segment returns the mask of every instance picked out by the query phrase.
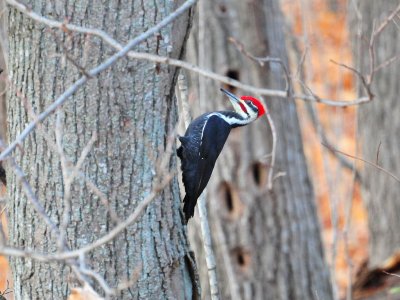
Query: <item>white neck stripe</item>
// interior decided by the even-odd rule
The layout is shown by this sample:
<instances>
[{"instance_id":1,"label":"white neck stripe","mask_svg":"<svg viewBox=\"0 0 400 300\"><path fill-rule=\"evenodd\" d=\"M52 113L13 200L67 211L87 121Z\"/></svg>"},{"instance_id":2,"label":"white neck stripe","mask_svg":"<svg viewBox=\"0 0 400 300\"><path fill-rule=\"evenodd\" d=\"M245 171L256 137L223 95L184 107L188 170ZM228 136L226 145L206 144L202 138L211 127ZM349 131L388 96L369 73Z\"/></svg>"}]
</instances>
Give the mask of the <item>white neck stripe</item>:
<instances>
[{"instance_id":1,"label":"white neck stripe","mask_svg":"<svg viewBox=\"0 0 400 300\"><path fill-rule=\"evenodd\" d=\"M223 119L226 122L232 126L233 125L245 125L250 123L254 121L257 117L256 115L250 116L249 116L246 118L241 119L227 116L221 113L214 113L209 115L210 118L212 115L216 115Z\"/></svg>"}]
</instances>

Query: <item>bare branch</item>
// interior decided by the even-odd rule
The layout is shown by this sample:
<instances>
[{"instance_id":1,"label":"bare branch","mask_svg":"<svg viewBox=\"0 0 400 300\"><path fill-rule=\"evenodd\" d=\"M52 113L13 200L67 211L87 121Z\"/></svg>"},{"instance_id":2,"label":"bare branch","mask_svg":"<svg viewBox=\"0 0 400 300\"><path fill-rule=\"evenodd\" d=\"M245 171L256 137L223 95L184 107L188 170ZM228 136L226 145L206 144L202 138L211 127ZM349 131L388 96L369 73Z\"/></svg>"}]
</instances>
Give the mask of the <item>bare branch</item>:
<instances>
[{"instance_id":1,"label":"bare branch","mask_svg":"<svg viewBox=\"0 0 400 300\"><path fill-rule=\"evenodd\" d=\"M82 274L86 275L96 280L96 281L101 287L108 296L113 295L115 295L115 290L111 289L108 284L102 276L93 270L84 267L80 267L79 270Z\"/></svg>"},{"instance_id":2,"label":"bare branch","mask_svg":"<svg viewBox=\"0 0 400 300\"><path fill-rule=\"evenodd\" d=\"M84 162L84 161L88 155L97 139L97 135L96 132L93 132L92 136L86 145L83 149L79 158L75 166L72 170L71 174L69 175L73 181L79 174L80 169L81 169Z\"/></svg>"},{"instance_id":3,"label":"bare branch","mask_svg":"<svg viewBox=\"0 0 400 300\"><path fill-rule=\"evenodd\" d=\"M308 47L306 47L298 63L296 70L295 78L299 77L300 73L301 74L305 60L307 56L308 51ZM296 46L295 46L296 48L298 47Z\"/></svg>"},{"instance_id":4,"label":"bare branch","mask_svg":"<svg viewBox=\"0 0 400 300\"><path fill-rule=\"evenodd\" d=\"M376 26L375 21L373 24L372 28L373 28L368 47L369 56L370 64L370 72L367 78L367 85L370 86L372 82L377 68L375 66L375 44L377 36L381 34L381 33L390 22L392 20L393 20L400 11L400 3L393 12L377 27ZM365 86L365 82L363 82L364 87Z\"/></svg>"},{"instance_id":5,"label":"bare branch","mask_svg":"<svg viewBox=\"0 0 400 300\"><path fill-rule=\"evenodd\" d=\"M360 79L367 94L370 100L374 99L374 95L371 90L371 81L372 79L370 75L368 81L365 78L361 73L361 72L352 67L346 65L342 63L339 63L333 60L329 60L333 63L340 66L345 68L351 71L357 75Z\"/></svg>"},{"instance_id":6,"label":"bare branch","mask_svg":"<svg viewBox=\"0 0 400 300\"><path fill-rule=\"evenodd\" d=\"M32 258L36 260L41 262L58 261L64 261L64 258L62 258L58 259L58 255L51 255L40 253L39 252L28 249L21 250L21 249L14 248L2 245L0 245L0 254L6 256L18 257L23 258Z\"/></svg>"},{"instance_id":7,"label":"bare branch","mask_svg":"<svg viewBox=\"0 0 400 300\"><path fill-rule=\"evenodd\" d=\"M84 67L82 66L70 55L66 46L58 37L55 31L53 30L51 30L53 37L57 44L60 45L63 51L63 53L62 53L68 61L72 63L80 72L83 75L89 78L91 77L90 75Z\"/></svg>"},{"instance_id":8,"label":"bare branch","mask_svg":"<svg viewBox=\"0 0 400 300\"><path fill-rule=\"evenodd\" d=\"M380 149L382 144L381 140L378 145L376 156L376 162L377 166L379 163L379 159Z\"/></svg>"},{"instance_id":9,"label":"bare branch","mask_svg":"<svg viewBox=\"0 0 400 300\"><path fill-rule=\"evenodd\" d=\"M210 286L211 299L215 300L219 300L219 291L217 273L216 269L217 267L215 259L214 251L212 245L211 234L209 225L208 220L208 216L206 204L206 195L207 191L205 189L199 198L198 205L198 209L201 222L201 229L203 241L203 245L204 249L208 273Z\"/></svg>"},{"instance_id":10,"label":"bare branch","mask_svg":"<svg viewBox=\"0 0 400 300\"><path fill-rule=\"evenodd\" d=\"M26 178L26 177L23 171L17 164L14 158L10 158L9 161L10 164L22 186L30 202L32 203L35 210L39 215L39 216L43 218L45 222L51 230L57 237L60 233L58 228L46 213L44 208L41 204L37 198L30 185ZM2 143L0 140L0 148Z\"/></svg>"},{"instance_id":11,"label":"bare branch","mask_svg":"<svg viewBox=\"0 0 400 300\"><path fill-rule=\"evenodd\" d=\"M285 91L275 90L263 88L258 88L251 85L245 84L241 82L226 76L220 75L211 71L206 70L199 67L193 64L184 61L147 53L143 53L131 51L128 53L128 57L136 59L142 59L152 61L158 63L166 64L182 68L212 79L222 83L224 83L252 93L257 94L274 97L284 98L288 97ZM309 101L313 101L311 98Z\"/></svg>"},{"instance_id":12,"label":"bare branch","mask_svg":"<svg viewBox=\"0 0 400 300\"><path fill-rule=\"evenodd\" d=\"M174 12L169 15L156 25L128 42L123 48L96 67L87 72L92 77L94 77L112 65L117 61L123 57L126 56L130 49L147 39L169 24L182 14L197 2L197 0L188 0L183 4ZM38 119L30 123L18 136L0 155L0 161L5 159L29 134L29 133L33 131L38 123L41 122L59 107L83 85L91 78L84 75L68 88L68 89L40 114L38 115ZM13 6L30 17L40 22L45 23L45 21L53 22L34 13L25 6L14 0L6 0L8 4ZM60 23L56 22L57 26L53 27L58 27Z\"/></svg>"},{"instance_id":13,"label":"bare branch","mask_svg":"<svg viewBox=\"0 0 400 300\"><path fill-rule=\"evenodd\" d=\"M391 177L398 182L400 182L400 180L397 176L383 168L376 164L366 160L362 158L357 157L346 153L337 149L336 149L331 146L322 143L322 145L328 148L330 147L332 152L333 151L339 153L346 156L363 162L369 165L374 167L374 168L378 169Z\"/></svg>"},{"instance_id":14,"label":"bare branch","mask_svg":"<svg viewBox=\"0 0 400 300\"><path fill-rule=\"evenodd\" d=\"M381 271L386 274L391 276L398 277L400 278L400 275L393 273L388 272L384 270Z\"/></svg>"},{"instance_id":15,"label":"bare branch","mask_svg":"<svg viewBox=\"0 0 400 300\"><path fill-rule=\"evenodd\" d=\"M219 300L219 291L217 274L215 257L212 245L211 235L210 228L208 220L208 216L206 202L207 189L205 188L199 198L197 206L199 214L200 220L201 235L203 240L203 245L205 253L207 267L208 273L208 277L210 286L211 300ZM184 119L185 128L189 127L190 119L190 115L188 111L188 97L187 90L188 90L186 78L183 74L180 74L178 85L177 94L179 94L179 99L181 102L181 106L184 110L182 114ZM200 93L200 103L207 100L202 98L203 93Z\"/></svg>"},{"instance_id":16,"label":"bare branch","mask_svg":"<svg viewBox=\"0 0 400 300\"><path fill-rule=\"evenodd\" d=\"M246 84L228 77L224 76L218 74L181 60L161 56L147 53L142 53L129 51L124 54L130 58L152 61L158 64L166 64L182 68L198 74L252 93L271 97L286 98L288 97L287 91L259 88ZM33 19L52 28L58 28L62 30L69 30L92 35L98 36L111 46L120 52L125 48L123 46L103 31L96 29L90 29L70 24L47 19L34 12L29 10L22 4L13 0L6 0L7 2L26 14ZM363 97L350 101L344 101L322 98L314 95L292 94L290 98L306 101L322 103L330 106L341 107L345 107L363 104L370 101L369 97ZM86 82L78 82L85 76L76 82L77 86L72 86L73 90L71 93L65 96L68 97L76 91L80 86ZM8 153L0 154L0 160L4 158ZM23 132L24 136L20 136L21 141L27 133ZM192 0L193 3L187 5L193 5L197 0ZM88 74L92 76L97 74L92 74L89 70ZM9 145L13 147L12 152L16 145ZM53 110L57 107L63 103L59 103ZM27 129L30 132L33 128Z\"/></svg>"},{"instance_id":17,"label":"bare branch","mask_svg":"<svg viewBox=\"0 0 400 300\"><path fill-rule=\"evenodd\" d=\"M375 29L373 33L374 38L381 33L384 29L390 22L391 21L395 18L400 11L400 3L391 14Z\"/></svg>"},{"instance_id":18,"label":"bare branch","mask_svg":"<svg viewBox=\"0 0 400 300\"><path fill-rule=\"evenodd\" d=\"M292 84L291 85L290 75L286 66L282 61L280 58L268 57L270 56L262 57L257 57L255 56L245 49L244 45L240 42L236 40L232 37L231 38L230 36L229 41L235 45L237 49L247 57L256 62L261 66L264 66L266 61L267 62L272 63L276 63L280 64L285 74L286 86L285 90L286 92L286 96L289 97Z\"/></svg>"},{"instance_id":19,"label":"bare branch","mask_svg":"<svg viewBox=\"0 0 400 300\"><path fill-rule=\"evenodd\" d=\"M381 69L389 65L394 62L398 59L400 58L400 54L399 54L397 55L396 55L388 59L379 65L374 68L374 72L376 72Z\"/></svg>"},{"instance_id":20,"label":"bare branch","mask_svg":"<svg viewBox=\"0 0 400 300\"><path fill-rule=\"evenodd\" d=\"M130 287L135 283L136 283L140 275L140 272L142 268L142 265L138 265L134 270L132 274L131 278L128 279L118 284L118 286L114 288L116 294L121 291Z\"/></svg>"},{"instance_id":21,"label":"bare branch","mask_svg":"<svg viewBox=\"0 0 400 300\"><path fill-rule=\"evenodd\" d=\"M7 207L5 204L4 206L0 212L0 246L4 246L7 240L5 232L3 225L2 218L2 216Z\"/></svg>"},{"instance_id":22,"label":"bare branch","mask_svg":"<svg viewBox=\"0 0 400 300\"><path fill-rule=\"evenodd\" d=\"M107 210L110 215L110 218L115 222L113 223L117 223L121 222L121 220L118 216L114 209L110 206L110 202L102 191L100 191L98 187L89 179L83 173L79 172L78 174L80 179L82 179L85 183L88 188L100 199L101 203L105 206Z\"/></svg>"},{"instance_id":23,"label":"bare branch","mask_svg":"<svg viewBox=\"0 0 400 300\"><path fill-rule=\"evenodd\" d=\"M0 247L0 253L4 255L19 257L32 258L41 261L64 261L72 258L76 258L109 242L113 239L130 225L134 223L141 215L146 208L169 183L175 175L173 173L165 176L164 180L156 187L153 190L143 201L141 201L132 214L126 219L111 230L105 235L94 242L78 249L54 254L45 254L29 250L23 250L7 247Z\"/></svg>"},{"instance_id":24,"label":"bare branch","mask_svg":"<svg viewBox=\"0 0 400 300\"><path fill-rule=\"evenodd\" d=\"M277 135L275 125L272 118L267 106L265 100L261 97L262 102L266 109L265 115L269 124L271 129L272 139L272 144L271 161L268 175L268 179L267 186L268 190L272 190L273 184L274 178L275 180L274 174L276 155Z\"/></svg>"},{"instance_id":25,"label":"bare branch","mask_svg":"<svg viewBox=\"0 0 400 300\"><path fill-rule=\"evenodd\" d=\"M109 242L113 239L130 225L137 221L137 220L150 203L155 200L156 196L168 185L175 175L174 172L170 174L166 175L160 184L154 188L152 192L142 201L138 205L132 214L126 219L122 222L117 225L105 235L92 243L85 246L79 249L71 251L62 254L56 255L62 259L66 259L70 258L77 257L83 253L86 253Z\"/></svg>"}]
</instances>

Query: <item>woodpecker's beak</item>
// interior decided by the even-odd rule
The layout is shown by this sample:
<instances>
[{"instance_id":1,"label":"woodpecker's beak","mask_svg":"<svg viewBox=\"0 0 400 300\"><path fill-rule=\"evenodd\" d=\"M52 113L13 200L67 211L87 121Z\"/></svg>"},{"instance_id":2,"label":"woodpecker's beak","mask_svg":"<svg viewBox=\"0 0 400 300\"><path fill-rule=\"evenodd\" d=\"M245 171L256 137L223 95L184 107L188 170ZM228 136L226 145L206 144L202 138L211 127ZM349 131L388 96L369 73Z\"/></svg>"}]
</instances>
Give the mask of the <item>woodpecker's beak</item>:
<instances>
[{"instance_id":1,"label":"woodpecker's beak","mask_svg":"<svg viewBox=\"0 0 400 300\"><path fill-rule=\"evenodd\" d=\"M220 88L221 91L227 95L234 108L236 112L241 113L239 114L243 113L243 111L240 104L241 102L240 98L237 97L237 96L222 88Z\"/></svg>"}]
</instances>

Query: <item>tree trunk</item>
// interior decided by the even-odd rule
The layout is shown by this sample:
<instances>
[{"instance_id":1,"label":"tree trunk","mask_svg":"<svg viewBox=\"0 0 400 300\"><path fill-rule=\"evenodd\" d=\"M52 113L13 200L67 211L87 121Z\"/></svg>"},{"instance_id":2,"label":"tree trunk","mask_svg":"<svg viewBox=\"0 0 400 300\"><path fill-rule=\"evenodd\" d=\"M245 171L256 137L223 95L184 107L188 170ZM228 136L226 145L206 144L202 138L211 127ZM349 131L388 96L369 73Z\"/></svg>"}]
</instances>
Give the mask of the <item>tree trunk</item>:
<instances>
[{"instance_id":1,"label":"tree trunk","mask_svg":"<svg viewBox=\"0 0 400 300\"><path fill-rule=\"evenodd\" d=\"M7 20L7 16L5 13L1 13L0 16L0 67L3 71L3 73L0 77L0 93L0 137L4 142L6 138L7 123L6 116L6 92L5 94L6 86L6 81L2 78L6 78L7 68L5 59L7 56L7 25L6 27ZM5 11L5 5L4 1L0 0L0 11L3 12Z\"/></svg>"},{"instance_id":2,"label":"tree trunk","mask_svg":"<svg viewBox=\"0 0 400 300\"><path fill-rule=\"evenodd\" d=\"M84 175L106 194L111 208L124 220L152 189L156 183L158 166L156 160L164 155L169 134L173 131L177 118L177 107L173 91L178 72L176 68L123 58L89 82L71 97L63 107L60 116L63 127L63 149L68 158L75 163L94 132L98 137L82 168ZM117 299L189 299L196 294L191 275L192 271L187 255L187 239L180 212L180 199L178 182L175 177L146 210L140 219L113 240L85 256L87 265L101 275L113 287L139 270L139 280L128 290L123 291ZM9 8L9 70L11 85L8 102L9 140L13 141L28 121L21 93L37 112L42 111L83 74L73 64L78 64L88 70L102 62L116 51L96 37L70 32L53 31L38 24L14 9ZM115 0L95 1L59 1L34 0L28 1L33 11L50 18L92 28L103 29L120 42L124 43L148 29L170 14L182 1L119 1ZM15 152L16 161L22 168L46 212L56 224L60 224L65 209L63 180L59 156L36 129ZM65 299L76 283L69 267L64 264L42 263L29 259L11 259L16 299ZM81 179L75 179L71 191L71 208L66 234L68 246L75 249L92 242L107 233L115 224L106 208ZM22 190L14 174L9 171L9 214L10 242L16 247L33 249L44 252L56 252L56 238L35 211ZM190 13L186 13L171 25L138 46L135 50L181 58L189 30ZM54 142L55 115L43 121L42 128ZM176 171L176 158L173 154L168 165L171 171ZM64 59L66 51L74 62Z\"/></svg>"},{"instance_id":3,"label":"tree trunk","mask_svg":"<svg viewBox=\"0 0 400 300\"><path fill-rule=\"evenodd\" d=\"M267 104L276 128L277 140L275 175L281 174L273 183L273 190L267 191L267 178L271 165L272 135L267 120L263 118L246 127L233 130L219 158L210 183L207 197L213 242L217 257L217 267L222 299L332 299L329 271L325 263L313 193L306 164L294 100L269 98ZM228 38L232 37L243 44L245 48L254 55L262 57L268 56L280 58L284 64L288 66L284 34L284 19L277 0L236 1L225 2L221 1L205 1L199 14L205 18L197 29L199 40L198 45L193 38L190 42L191 56L199 58L198 63L204 67L256 86L285 89L284 72L279 64L261 66L238 51ZM231 109L229 102L219 91L219 86L205 79L203 91L206 102L199 104L209 110ZM207 295L206 286L207 273L201 246L195 245L203 290L203 296ZM243 95L242 91L231 88L232 92ZM195 231L193 241L200 240ZM195 220L191 226L197 227Z\"/></svg>"},{"instance_id":4,"label":"tree trunk","mask_svg":"<svg viewBox=\"0 0 400 300\"><path fill-rule=\"evenodd\" d=\"M400 122L398 116L400 112L400 105L398 98L400 91L399 80L400 76L399 59L375 72L372 88L375 97L373 101L359 108L359 124L360 142L362 149L362 156L369 161L377 162L381 167L396 175L400 175L400 163L398 156L400 141ZM399 183L376 169L367 165L363 165L363 196L368 213L370 235L369 246L370 267L375 267L381 264L400 248L400 236L397 231L400 226L400 187ZM360 19L356 19L357 13L352 11L354 19L350 27L353 35L355 53L354 57L358 58L357 67L364 74L368 74L370 69L368 45L374 23L376 29L394 10L399 4L398 0L376 1L370 0L357 1L358 11ZM375 40L375 67L400 53L400 32L395 23L390 22ZM360 30L361 36L357 35Z\"/></svg>"}]
</instances>

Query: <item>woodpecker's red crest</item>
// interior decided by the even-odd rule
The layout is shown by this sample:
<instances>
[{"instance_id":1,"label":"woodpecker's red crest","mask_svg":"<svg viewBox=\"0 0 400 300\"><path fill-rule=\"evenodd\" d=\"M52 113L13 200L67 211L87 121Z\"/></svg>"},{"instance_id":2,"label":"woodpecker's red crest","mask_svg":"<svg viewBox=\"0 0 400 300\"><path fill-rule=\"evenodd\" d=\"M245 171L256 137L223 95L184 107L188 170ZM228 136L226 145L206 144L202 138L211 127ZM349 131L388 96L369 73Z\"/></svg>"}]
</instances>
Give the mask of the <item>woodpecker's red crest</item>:
<instances>
[{"instance_id":1,"label":"woodpecker's red crest","mask_svg":"<svg viewBox=\"0 0 400 300\"><path fill-rule=\"evenodd\" d=\"M265 109L260 100L257 99L251 96L243 96L239 98L244 101L250 101L257 107L258 111L258 117L260 117L265 114ZM247 111L244 106L241 105L242 108L246 113Z\"/></svg>"}]
</instances>

